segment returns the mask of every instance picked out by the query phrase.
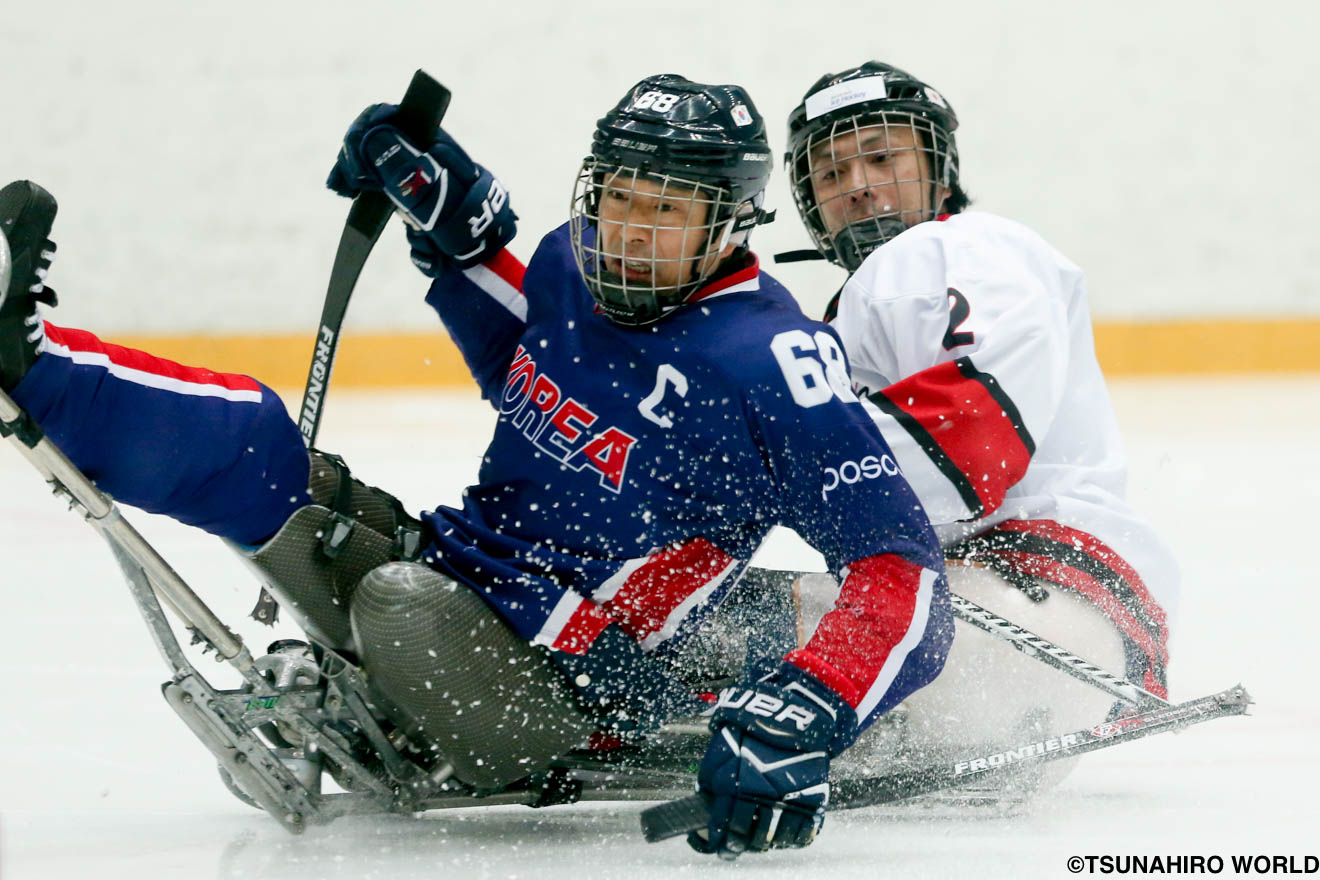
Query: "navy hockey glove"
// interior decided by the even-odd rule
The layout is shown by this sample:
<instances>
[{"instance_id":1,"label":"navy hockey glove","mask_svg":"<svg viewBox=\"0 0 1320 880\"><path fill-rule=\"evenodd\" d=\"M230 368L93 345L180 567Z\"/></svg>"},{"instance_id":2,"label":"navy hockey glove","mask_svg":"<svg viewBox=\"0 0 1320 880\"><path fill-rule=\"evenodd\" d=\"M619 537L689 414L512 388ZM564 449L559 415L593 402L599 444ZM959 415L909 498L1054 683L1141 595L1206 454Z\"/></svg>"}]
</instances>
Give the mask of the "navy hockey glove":
<instances>
[{"instance_id":1,"label":"navy hockey glove","mask_svg":"<svg viewBox=\"0 0 1320 880\"><path fill-rule=\"evenodd\" d=\"M551 659L572 682L582 708L604 728L625 738L630 738L652 731L673 717L701 712L707 707L686 684L671 674L661 662L643 652L639 644L616 623L611 623L602 630L584 654L576 655L561 651L551 651Z\"/></svg>"},{"instance_id":2,"label":"navy hockey glove","mask_svg":"<svg viewBox=\"0 0 1320 880\"><path fill-rule=\"evenodd\" d=\"M688 841L694 850L732 860L743 852L810 845L822 826L829 795L829 758L850 741L857 726L856 713L844 700L806 673L784 663L775 672L722 691L711 724L714 735L698 772L698 789L708 802L709 817L706 829L689 833Z\"/></svg>"},{"instance_id":3,"label":"navy hockey glove","mask_svg":"<svg viewBox=\"0 0 1320 880\"><path fill-rule=\"evenodd\" d=\"M517 219L503 186L490 172L474 162L444 130L437 127L434 140L423 152L390 123L399 109L392 104L379 104L366 108L349 127L335 165L327 180L327 186L340 195L354 197L364 190L381 190L389 197L410 227L408 232L413 261L424 274L434 277L448 267L466 268L488 260L514 237Z\"/></svg>"}]
</instances>

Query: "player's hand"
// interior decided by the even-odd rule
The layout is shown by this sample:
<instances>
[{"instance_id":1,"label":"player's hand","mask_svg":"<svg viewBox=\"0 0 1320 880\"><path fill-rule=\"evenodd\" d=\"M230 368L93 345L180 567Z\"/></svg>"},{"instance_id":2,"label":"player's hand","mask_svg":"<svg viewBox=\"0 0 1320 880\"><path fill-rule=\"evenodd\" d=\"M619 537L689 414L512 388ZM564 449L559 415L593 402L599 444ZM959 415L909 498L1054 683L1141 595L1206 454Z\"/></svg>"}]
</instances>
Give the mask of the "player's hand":
<instances>
[{"instance_id":1,"label":"player's hand","mask_svg":"<svg viewBox=\"0 0 1320 880\"><path fill-rule=\"evenodd\" d=\"M644 653L639 645L616 623L611 623L600 632L585 653L576 655L560 651L550 652L551 659L572 683L580 705L602 728L626 738L650 732L674 717L695 714L707 708L690 687L673 675L652 656Z\"/></svg>"},{"instance_id":2,"label":"player's hand","mask_svg":"<svg viewBox=\"0 0 1320 880\"><path fill-rule=\"evenodd\" d=\"M398 110L397 105L377 104L365 109L349 127L335 165L327 180L327 186L340 195L353 198L364 191L384 191L408 224L414 262L423 273L434 276L450 266L464 269L489 259L514 237L517 220L504 187L491 173L474 162L444 130L437 127L431 143L423 148L410 142L392 123Z\"/></svg>"},{"instance_id":3,"label":"player's hand","mask_svg":"<svg viewBox=\"0 0 1320 880\"><path fill-rule=\"evenodd\" d=\"M821 828L829 795L828 773L832 747L850 738L847 734L856 727L856 714L849 705L819 682L786 663L778 671L722 691L711 725L714 735L698 771L698 789L710 806L707 828L690 833L687 841L695 850L732 860L745 851L759 852L772 848L802 847L811 843Z\"/></svg>"}]
</instances>

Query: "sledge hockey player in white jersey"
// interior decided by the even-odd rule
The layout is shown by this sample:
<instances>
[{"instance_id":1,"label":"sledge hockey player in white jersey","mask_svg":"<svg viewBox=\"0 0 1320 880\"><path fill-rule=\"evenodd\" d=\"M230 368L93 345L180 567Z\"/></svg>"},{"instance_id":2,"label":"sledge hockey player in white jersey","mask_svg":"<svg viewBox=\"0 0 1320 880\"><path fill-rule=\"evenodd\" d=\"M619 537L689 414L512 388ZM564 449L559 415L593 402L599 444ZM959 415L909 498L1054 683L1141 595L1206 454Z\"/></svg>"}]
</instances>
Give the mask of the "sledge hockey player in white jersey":
<instances>
[{"instance_id":1,"label":"sledge hockey player in white jersey","mask_svg":"<svg viewBox=\"0 0 1320 880\"><path fill-rule=\"evenodd\" d=\"M938 674L953 634L941 552L928 520L854 391L835 332L807 318L746 247L773 163L762 119L744 90L663 75L640 81L598 124L578 178L569 222L545 236L526 268L507 251L515 220L504 186L438 128L429 142L413 143L395 126L393 105L368 107L350 127L328 184L343 196L383 190L409 222L414 264L432 279L427 298L449 329L484 395L502 413L478 476L458 507L441 506L412 520L391 497L350 480L340 462L303 450L299 432L272 391L249 378L187 368L40 321L35 307L45 288L33 275L54 215L54 199L25 181L0 192L0 211L17 270L0 307L0 385L102 489L124 502L199 526L238 545L286 609L320 645L361 658L377 706L430 761L428 776L451 772L477 795L507 790L585 743L643 739L657 724L703 706L669 663L737 581L771 525L785 523L814 543L843 580L839 601L811 640L719 694L697 780L710 817L689 843L718 856L811 843L824 820L830 762L871 723ZM851 462L869 476L846 486L829 486L828 473ZM392 540L411 530L421 541Z\"/></svg>"},{"instance_id":2,"label":"sledge hockey player in white jersey","mask_svg":"<svg viewBox=\"0 0 1320 880\"><path fill-rule=\"evenodd\" d=\"M798 209L820 255L851 272L825 316L843 340L858 390L933 521L949 559L950 590L1162 696L1166 695L1167 620L1177 604L1178 572L1166 546L1125 501L1126 458L1094 349L1083 272L1027 227L991 214L965 211L969 201L959 181L955 112L936 90L889 64L872 62L818 79L789 118L786 162ZM1111 701L981 634L961 627L944 673L936 683L906 701L905 747L918 750L995 740L1017 723L1065 730L1103 720ZM813 616L808 588L805 615Z\"/></svg>"}]
</instances>

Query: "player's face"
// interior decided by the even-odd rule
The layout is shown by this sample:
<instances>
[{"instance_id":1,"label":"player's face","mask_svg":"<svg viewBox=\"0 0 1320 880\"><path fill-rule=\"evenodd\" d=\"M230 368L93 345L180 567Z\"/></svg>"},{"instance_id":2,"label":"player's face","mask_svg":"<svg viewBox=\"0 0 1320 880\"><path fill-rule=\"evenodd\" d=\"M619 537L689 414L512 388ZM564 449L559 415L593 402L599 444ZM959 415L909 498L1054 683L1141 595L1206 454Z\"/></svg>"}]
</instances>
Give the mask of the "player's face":
<instances>
[{"instance_id":1,"label":"player's face","mask_svg":"<svg viewBox=\"0 0 1320 880\"><path fill-rule=\"evenodd\" d=\"M635 175L631 170L624 169L608 175L602 184L599 204L598 247L604 259L605 271L630 283L657 289L681 287L698 273L705 274L733 249L730 245L722 253L709 246L711 232L707 218L712 215L711 193L701 189L688 189Z\"/></svg>"},{"instance_id":2,"label":"player's face","mask_svg":"<svg viewBox=\"0 0 1320 880\"><path fill-rule=\"evenodd\" d=\"M862 127L850 127L815 146L809 152L810 178L822 221L828 234L833 235L848 225L874 217L896 216L908 227L930 218L932 162L919 133L909 124L880 122ZM947 189L936 195L942 201Z\"/></svg>"}]
</instances>

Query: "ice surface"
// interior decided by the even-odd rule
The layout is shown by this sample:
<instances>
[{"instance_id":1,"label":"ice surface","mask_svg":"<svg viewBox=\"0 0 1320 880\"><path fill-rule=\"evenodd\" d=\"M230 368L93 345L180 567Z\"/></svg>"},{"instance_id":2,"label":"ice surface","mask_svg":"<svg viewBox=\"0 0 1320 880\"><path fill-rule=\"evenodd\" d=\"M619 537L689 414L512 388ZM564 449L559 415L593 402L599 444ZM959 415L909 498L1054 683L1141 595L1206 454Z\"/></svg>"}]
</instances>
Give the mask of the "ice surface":
<instances>
[{"instance_id":1,"label":"ice surface","mask_svg":"<svg viewBox=\"0 0 1320 880\"><path fill-rule=\"evenodd\" d=\"M657 877L716 875L857 878L1064 877L1068 855L1316 855L1316 791L1320 789L1315 688L1320 597L1313 554L1320 485L1314 462L1320 428L1320 377L1115 382L1112 389L1132 461L1131 497L1172 542L1184 568L1184 603L1172 646L1172 696L1187 700L1243 681L1257 700L1252 717L1228 719L1089 756L1058 790L1015 817L987 817L972 810L949 818L907 808L833 814L814 847L721 865L692 853L680 842L646 846L637 834L637 804L579 805L549 809L477 808L406 817L352 818L292 838L267 817L237 802L221 787L209 756L157 694L166 673L107 552L93 532L47 496L35 473L9 448L0 449L0 541L4 605L0 639L0 874L5 878L294 878ZM412 507L454 502L476 470L493 415L471 394L364 395L332 394L322 438L366 479L392 488ZM255 585L217 541L162 520L132 514L134 521L227 622L238 624L254 598ZM248 622L240 632L258 650L276 634ZM201 668L229 687L228 671L206 660Z\"/></svg>"}]
</instances>

